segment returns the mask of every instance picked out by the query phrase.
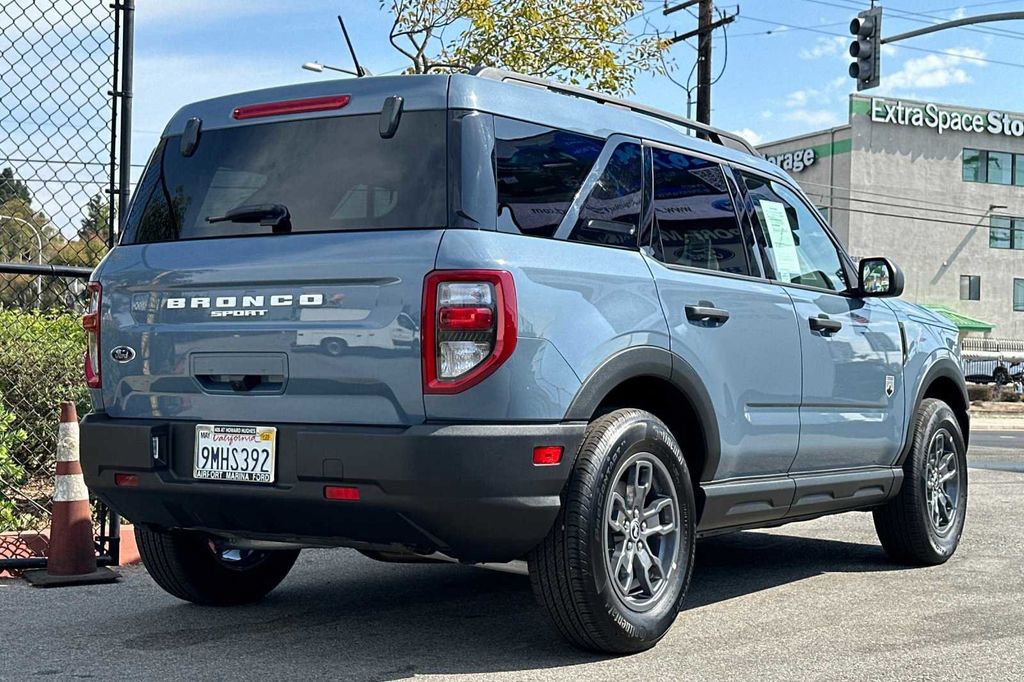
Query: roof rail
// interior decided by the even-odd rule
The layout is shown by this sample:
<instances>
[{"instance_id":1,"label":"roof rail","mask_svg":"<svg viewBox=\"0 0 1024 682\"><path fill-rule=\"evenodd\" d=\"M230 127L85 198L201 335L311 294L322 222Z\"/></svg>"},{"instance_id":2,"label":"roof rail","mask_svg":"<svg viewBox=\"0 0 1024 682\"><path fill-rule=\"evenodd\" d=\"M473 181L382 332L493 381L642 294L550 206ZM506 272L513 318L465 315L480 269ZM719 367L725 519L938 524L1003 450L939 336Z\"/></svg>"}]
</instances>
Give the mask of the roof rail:
<instances>
[{"instance_id":1,"label":"roof rail","mask_svg":"<svg viewBox=\"0 0 1024 682\"><path fill-rule=\"evenodd\" d=\"M749 142L739 135L697 122L691 119L673 114L663 110L636 103L576 86L558 83L538 77L530 76L492 67L477 67L470 71L471 75L504 82L512 82L545 89L549 91L590 100L598 103L625 109L686 128L715 144L745 152L760 157L761 155Z\"/></svg>"}]
</instances>

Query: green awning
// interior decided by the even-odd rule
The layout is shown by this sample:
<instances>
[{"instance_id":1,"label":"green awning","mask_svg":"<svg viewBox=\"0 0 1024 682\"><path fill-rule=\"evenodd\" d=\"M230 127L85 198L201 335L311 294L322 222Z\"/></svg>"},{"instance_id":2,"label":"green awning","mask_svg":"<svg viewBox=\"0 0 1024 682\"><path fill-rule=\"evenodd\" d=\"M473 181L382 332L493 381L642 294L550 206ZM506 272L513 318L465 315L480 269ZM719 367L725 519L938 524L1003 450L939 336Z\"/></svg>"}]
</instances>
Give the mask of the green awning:
<instances>
[{"instance_id":1,"label":"green awning","mask_svg":"<svg viewBox=\"0 0 1024 682\"><path fill-rule=\"evenodd\" d=\"M994 325L958 313L947 307L940 305L931 305L925 304L922 306L942 315L951 321L960 331L967 332L990 332L994 327Z\"/></svg>"}]
</instances>

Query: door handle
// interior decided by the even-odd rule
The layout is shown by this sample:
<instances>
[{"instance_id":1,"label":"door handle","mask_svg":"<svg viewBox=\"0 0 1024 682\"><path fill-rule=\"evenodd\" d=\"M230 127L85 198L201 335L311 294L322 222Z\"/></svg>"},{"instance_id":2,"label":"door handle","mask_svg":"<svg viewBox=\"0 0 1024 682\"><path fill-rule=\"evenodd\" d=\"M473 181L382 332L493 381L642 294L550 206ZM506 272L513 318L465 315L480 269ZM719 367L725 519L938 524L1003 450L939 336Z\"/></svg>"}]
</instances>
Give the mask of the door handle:
<instances>
[{"instance_id":1,"label":"door handle","mask_svg":"<svg viewBox=\"0 0 1024 682\"><path fill-rule=\"evenodd\" d=\"M827 315L822 314L818 316L813 316L809 318L810 330L819 332L823 335L831 335L839 331L842 327L842 323L837 320L830 319Z\"/></svg>"},{"instance_id":2,"label":"door handle","mask_svg":"<svg viewBox=\"0 0 1024 682\"><path fill-rule=\"evenodd\" d=\"M725 323L730 317L730 313L726 310L709 306L699 305L686 305L685 310L687 319L694 322L700 322L711 323L720 325Z\"/></svg>"}]
</instances>

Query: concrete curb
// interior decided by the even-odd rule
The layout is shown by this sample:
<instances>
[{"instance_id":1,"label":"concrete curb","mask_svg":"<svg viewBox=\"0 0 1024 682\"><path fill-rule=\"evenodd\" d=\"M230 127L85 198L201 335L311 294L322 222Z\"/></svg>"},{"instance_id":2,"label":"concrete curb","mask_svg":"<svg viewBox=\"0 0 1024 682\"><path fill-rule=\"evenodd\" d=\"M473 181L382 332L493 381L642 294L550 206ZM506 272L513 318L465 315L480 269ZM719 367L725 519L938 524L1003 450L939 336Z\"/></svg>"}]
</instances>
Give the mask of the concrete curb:
<instances>
[{"instance_id":1,"label":"concrete curb","mask_svg":"<svg viewBox=\"0 0 1024 682\"><path fill-rule=\"evenodd\" d=\"M46 556L49 548L49 529L41 531L10 532L0 533L0 558L26 558ZM119 566L135 565L141 563L138 549L136 544L133 526L125 523L121 528L120 559ZM20 572L14 572L0 571L0 579L20 578Z\"/></svg>"}]
</instances>

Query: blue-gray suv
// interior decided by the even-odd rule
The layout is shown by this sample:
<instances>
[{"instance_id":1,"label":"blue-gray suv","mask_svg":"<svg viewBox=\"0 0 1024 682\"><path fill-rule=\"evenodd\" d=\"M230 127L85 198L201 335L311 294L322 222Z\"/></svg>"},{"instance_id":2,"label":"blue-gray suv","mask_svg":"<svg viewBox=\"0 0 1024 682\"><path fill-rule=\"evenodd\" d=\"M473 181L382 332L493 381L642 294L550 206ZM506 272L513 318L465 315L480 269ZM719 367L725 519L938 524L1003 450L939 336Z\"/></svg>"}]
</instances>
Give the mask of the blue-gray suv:
<instances>
[{"instance_id":1,"label":"blue-gray suv","mask_svg":"<svg viewBox=\"0 0 1024 682\"><path fill-rule=\"evenodd\" d=\"M956 550L966 518L969 414L955 328L924 309L900 301L903 273L883 257L852 261L798 185L734 135L623 100L487 68L474 74L361 78L242 93L188 105L170 120L135 190L119 243L96 270L89 288L87 377L95 408L82 425L82 467L93 492L134 523L143 559L156 583L176 597L205 605L257 601L282 581L302 547L351 547L382 561L412 561L442 554L466 563L527 559L532 587L559 632L578 647L628 653L652 647L671 627L688 588L697 538L854 510L871 510L882 546L895 561L939 565Z\"/></svg>"}]
</instances>

